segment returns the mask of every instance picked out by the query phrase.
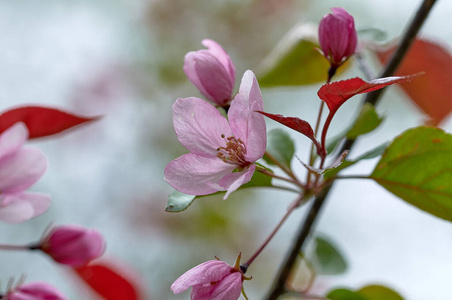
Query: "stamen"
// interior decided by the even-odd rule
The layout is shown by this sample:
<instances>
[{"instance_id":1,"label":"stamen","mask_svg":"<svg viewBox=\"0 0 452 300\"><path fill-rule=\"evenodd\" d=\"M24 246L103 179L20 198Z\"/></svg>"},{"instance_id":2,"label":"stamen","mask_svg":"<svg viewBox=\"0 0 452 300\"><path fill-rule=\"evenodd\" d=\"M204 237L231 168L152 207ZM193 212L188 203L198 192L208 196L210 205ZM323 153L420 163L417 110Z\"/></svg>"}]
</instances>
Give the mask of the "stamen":
<instances>
[{"instance_id":1,"label":"stamen","mask_svg":"<svg viewBox=\"0 0 452 300\"><path fill-rule=\"evenodd\" d=\"M243 167L248 166L250 163L245 160L245 154L248 152L244 143L240 138L238 139L232 136L225 138L224 134L220 135L226 141L226 147L217 147L217 156L226 163L230 164L234 164Z\"/></svg>"}]
</instances>

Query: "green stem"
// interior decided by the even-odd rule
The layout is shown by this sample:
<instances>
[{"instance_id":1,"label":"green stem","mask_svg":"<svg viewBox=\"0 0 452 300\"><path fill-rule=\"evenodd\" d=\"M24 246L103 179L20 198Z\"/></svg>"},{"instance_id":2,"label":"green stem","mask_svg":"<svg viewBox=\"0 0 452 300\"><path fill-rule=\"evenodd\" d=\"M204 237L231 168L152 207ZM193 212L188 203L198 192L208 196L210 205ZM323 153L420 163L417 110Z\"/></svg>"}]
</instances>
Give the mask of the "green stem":
<instances>
[{"instance_id":1,"label":"green stem","mask_svg":"<svg viewBox=\"0 0 452 300\"><path fill-rule=\"evenodd\" d=\"M272 155L267 151L266 150L265 154L270 160L282 170L290 177L295 181L296 181L301 184L298 179L295 175L289 168L284 165L279 161Z\"/></svg>"},{"instance_id":2,"label":"green stem","mask_svg":"<svg viewBox=\"0 0 452 300\"><path fill-rule=\"evenodd\" d=\"M292 179L293 178L288 178L277 175L263 168L261 169L257 169L257 171L266 175L272 177L276 179L282 180L296 185L302 188L303 189L305 189L305 186L296 180Z\"/></svg>"}]
</instances>

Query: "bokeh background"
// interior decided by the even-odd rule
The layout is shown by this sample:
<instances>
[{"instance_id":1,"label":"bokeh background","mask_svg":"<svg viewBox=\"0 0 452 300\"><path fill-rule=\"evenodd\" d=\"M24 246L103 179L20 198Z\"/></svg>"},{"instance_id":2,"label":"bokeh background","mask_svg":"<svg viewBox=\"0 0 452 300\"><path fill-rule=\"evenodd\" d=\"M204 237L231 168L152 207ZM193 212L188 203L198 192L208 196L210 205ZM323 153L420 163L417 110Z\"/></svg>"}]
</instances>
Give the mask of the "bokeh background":
<instances>
[{"instance_id":1,"label":"bokeh background","mask_svg":"<svg viewBox=\"0 0 452 300\"><path fill-rule=\"evenodd\" d=\"M286 192L265 190L235 192L226 202L217 197L208 197L195 202L188 210L177 214L165 212L166 198L171 189L163 180L163 169L168 162L186 151L178 142L173 131L171 106L177 97L201 96L186 78L182 70L184 53L202 48L201 39L212 38L222 44L235 63L237 70L237 86L244 71L258 69L261 62L285 33L299 22L318 22L330 7L343 6L354 16L357 29L376 28L384 32L388 41L399 36L420 0L391 1L223 0L146 0L48 1L2 0L0 4L0 109L27 103L52 105L90 116L103 115L101 120L60 136L29 143L42 149L49 161L48 171L32 190L50 193L54 203L44 215L19 225L0 224L0 242L21 244L37 240L48 224L79 224L101 230L109 244L105 256L123 263L137 278L146 294L143 299L188 299L188 293L175 297L168 288L178 276L193 266L217 256L232 264L240 250L245 258L251 255L284 213L294 196ZM339 286L357 288L373 283L387 284L409 300L446 299L450 292L452 235L450 223L426 214L396 198L371 181L346 180L336 185L316 228L331 238L347 259L349 270L342 276L319 276L314 289L320 293ZM97 299L81 288L67 269L36 253L0 252L0 279L3 289L9 278L25 274L28 280L44 280L55 285L72 299ZM356 156L396 136L406 129L422 123L426 119L398 88L391 87L377 110L387 116L379 130L361 140L351 155ZM244 284L250 299L262 299L306 209L302 208L295 213L249 270L254 279ZM262 89L266 111L299 117L314 123L319 102L316 93L318 85L296 88ZM452 33L450 22L452 2L439 0L421 34L440 42L451 49ZM358 106L356 99L348 102L338 113L330 129L332 136L348 125ZM291 133L297 144L297 155L304 160L308 154L308 140ZM354 174L368 174L374 164L374 160L360 164L348 172ZM344 78L362 75L356 65L340 76ZM452 122L450 118L443 123L443 128L452 132ZM303 168L295 160L292 167L302 175ZM378 70L378 66L368 54L369 64ZM274 122L268 121L268 129L278 127Z\"/></svg>"}]
</instances>

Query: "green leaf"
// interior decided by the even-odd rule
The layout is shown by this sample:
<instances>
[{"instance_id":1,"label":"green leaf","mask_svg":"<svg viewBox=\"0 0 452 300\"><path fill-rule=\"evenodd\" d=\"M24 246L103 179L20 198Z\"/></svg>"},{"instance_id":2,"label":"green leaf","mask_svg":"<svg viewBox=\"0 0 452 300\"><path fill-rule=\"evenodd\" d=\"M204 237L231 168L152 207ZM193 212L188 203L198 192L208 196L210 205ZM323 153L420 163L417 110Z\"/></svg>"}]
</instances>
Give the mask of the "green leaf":
<instances>
[{"instance_id":1,"label":"green leaf","mask_svg":"<svg viewBox=\"0 0 452 300\"><path fill-rule=\"evenodd\" d=\"M166 211L169 212L179 212L184 210L187 209L194 200L197 197L194 195L190 195L182 193L176 190L173 190L168 197Z\"/></svg>"},{"instance_id":2,"label":"green leaf","mask_svg":"<svg viewBox=\"0 0 452 300\"><path fill-rule=\"evenodd\" d=\"M383 119L379 117L373 105L369 103L365 103L365 105L363 106L359 115L355 122L345 136L349 139L355 139L359 136L371 132L379 126Z\"/></svg>"},{"instance_id":3,"label":"green leaf","mask_svg":"<svg viewBox=\"0 0 452 300\"><path fill-rule=\"evenodd\" d=\"M411 204L421 209L445 220L452 221L452 136L440 129L431 127L420 127L408 130L394 140L386 150L370 177L389 191Z\"/></svg>"},{"instance_id":4,"label":"green leaf","mask_svg":"<svg viewBox=\"0 0 452 300\"><path fill-rule=\"evenodd\" d=\"M295 152L294 142L288 133L281 129L273 129L268 132L267 137L267 147L266 151L277 160L290 169L290 164ZM276 164L266 155L262 158L268 163L272 165Z\"/></svg>"},{"instance_id":5,"label":"green leaf","mask_svg":"<svg viewBox=\"0 0 452 300\"><path fill-rule=\"evenodd\" d=\"M366 298L362 296L357 293L347 289L341 288L342 289L337 289L332 291L328 293L327 298L327 299L336 300L367 300Z\"/></svg>"},{"instance_id":6,"label":"green leaf","mask_svg":"<svg viewBox=\"0 0 452 300\"><path fill-rule=\"evenodd\" d=\"M358 162L362 160L371 159L383 154L383 153L387 147L388 143L385 143L367 152L356 159L354 160L344 160L341 165L340 165L336 168L326 171L324 175L325 180L327 180L331 179L337 175L339 171L351 166Z\"/></svg>"},{"instance_id":7,"label":"green leaf","mask_svg":"<svg viewBox=\"0 0 452 300\"><path fill-rule=\"evenodd\" d=\"M363 288L358 291L359 294L365 297L366 300L403 300L403 298L399 294L392 290L386 287L379 285L370 285Z\"/></svg>"},{"instance_id":8,"label":"green leaf","mask_svg":"<svg viewBox=\"0 0 452 300\"><path fill-rule=\"evenodd\" d=\"M314 265L316 270L318 274L333 275L340 274L345 272L347 268L347 264L341 253L336 248L330 241L323 237L315 236L315 254L313 259L311 260Z\"/></svg>"},{"instance_id":9,"label":"green leaf","mask_svg":"<svg viewBox=\"0 0 452 300\"><path fill-rule=\"evenodd\" d=\"M186 210L193 202L196 199L213 195L223 195L227 192L222 191L207 195L198 196L194 195L190 195L182 193L176 190L173 190L168 197L167 204L165 211L170 212L180 212ZM271 182L272 178L269 176L265 175L260 172L256 171L249 182L241 186L238 190L244 189L252 187L268 187L272 186ZM273 172L271 169L266 168L268 171Z\"/></svg>"},{"instance_id":10,"label":"green leaf","mask_svg":"<svg viewBox=\"0 0 452 300\"><path fill-rule=\"evenodd\" d=\"M364 287L357 291L353 291L343 288L334 290L329 292L326 298L333 300L404 300L399 294L392 290L386 287L379 285L370 285L365 287Z\"/></svg>"},{"instance_id":11,"label":"green leaf","mask_svg":"<svg viewBox=\"0 0 452 300\"><path fill-rule=\"evenodd\" d=\"M326 81L329 67L329 62L314 48L319 48L317 37L317 28L311 24L303 24L295 28L286 35L278 44L263 62L258 76L259 86L264 87L291 86L296 86L307 85ZM342 73L346 68L350 64L346 63L339 69L338 73Z\"/></svg>"}]
</instances>

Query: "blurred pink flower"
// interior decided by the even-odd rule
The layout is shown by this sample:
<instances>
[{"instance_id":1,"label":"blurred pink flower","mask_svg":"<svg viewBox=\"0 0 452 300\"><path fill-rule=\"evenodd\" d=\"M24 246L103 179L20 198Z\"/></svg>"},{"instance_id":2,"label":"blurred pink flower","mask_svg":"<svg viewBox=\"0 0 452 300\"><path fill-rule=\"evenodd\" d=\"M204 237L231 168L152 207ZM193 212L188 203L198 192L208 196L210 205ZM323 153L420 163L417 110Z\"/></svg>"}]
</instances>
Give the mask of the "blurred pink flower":
<instances>
[{"instance_id":1,"label":"blurred pink flower","mask_svg":"<svg viewBox=\"0 0 452 300\"><path fill-rule=\"evenodd\" d=\"M234 88L236 72L235 73L235 68L230 58L220 45L213 40L205 39L201 43L208 48L194 52L193 51L186 54L184 66L184 71L189 79L207 99L220 106L226 106L231 99Z\"/></svg>"},{"instance_id":2,"label":"blurred pink flower","mask_svg":"<svg viewBox=\"0 0 452 300\"><path fill-rule=\"evenodd\" d=\"M44 173L47 167L47 160L39 149L32 147L23 147L24 144L28 137L28 131L26 126L22 123L17 123L4 131L0 136L0 220L11 223L17 223L22 222L39 215L45 212L50 204L50 197L46 194L27 192L23 192L34 184Z\"/></svg>"},{"instance_id":3,"label":"blurred pink flower","mask_svg":"<svg viewBox=\"0 0 452 300\"><path fill-rule=\"evenodd\" d=\"M67 300L67 298L59 291L49 284L44 282L38 282L33 282L21 285L13 289L7 293L4 297L5 300Z\"/></svg>"},{"instance_id":4,"label":"blurred pink flower","mask_svg":"<svg viewBox=\"0 0 452 300\"><path fill-rule=\"evenodd\" d=\"M336 68L342 64L347 58L354 54L357 43L357 34L355 28L353 17L342 8L337 7L331 9L333 13L325 15L322 19L319 26L319 40L322 51L324 55L330 62L332 66Z\"/></svg>"},{"instance_id":5,"label":"blurred pink flower","mask_svg":"<svg viewBox=\"0 0 452 300\"><path fill-rule=\"evenodd\" d=\"M255 111L263 111L263 101L256 78L251 71L246 71L243 77L239 92L232 102L228 113L229 121L213 106L198 98L178 98L173 107L173 123L178 138L182 145L191 152L183 155L169 163L165 169L165 179L172 187L181 192L193 195L205 195L220 191L227 191L224 200L228 197L230 193L236 190L243 184L249 182L256 168L254 162L262 157L266 148L266 128L263 116Z\"/></svg>"},{"instance_id":6,"label":"blurred pink flower","mask_svg":"<svg viewBox=\"0 0 452 300\"><path fill-rule=\"evenodd\" d=\"M89 229L75 225L64 225L62 226L54 227L36 248L43 251L53 258L56 262L76 267L84 265L95 259L100 257L104 253L105 247L105 243L102 235L97 231L93 229Z\"/></svg>"},{"instance_id":7,"label":"blurred pink flower","mask_svg":"<svg viewBox=\"0 0 452 300\"><path fill-rule=\"evenodd\" d=\"M212 260L203 263L187 271L172 284L171 289L175 294L181 293L190 287L192 287L191 296L191 300L236 300L240 297L243 279L241 271L238 270L219 260Z\"/></svg>"}]
</instances>

